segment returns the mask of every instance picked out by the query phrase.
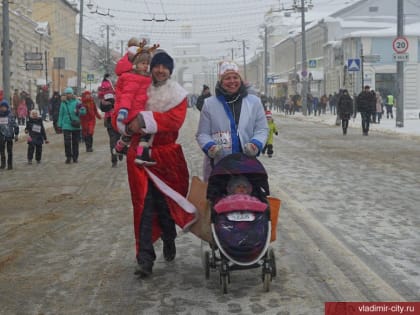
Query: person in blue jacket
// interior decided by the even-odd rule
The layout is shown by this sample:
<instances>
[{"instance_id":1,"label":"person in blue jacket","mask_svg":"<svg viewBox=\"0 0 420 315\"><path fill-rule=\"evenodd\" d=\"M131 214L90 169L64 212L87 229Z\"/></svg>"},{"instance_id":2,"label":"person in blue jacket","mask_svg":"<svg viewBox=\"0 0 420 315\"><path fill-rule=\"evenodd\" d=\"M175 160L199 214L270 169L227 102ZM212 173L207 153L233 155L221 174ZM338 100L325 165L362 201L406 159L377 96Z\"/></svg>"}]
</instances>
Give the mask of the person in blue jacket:
<instances>
[{"instance_id":1,"label":"person in blue jacket","mask_svg":"<svg viewBox=\"0 0 420 315\"><path fill-rule=\"evenodd\" d=\"M202 151L206 154L204 164L203 177L206 182L211 171L210 160L211 158L216 164L220 159L229 154L241 152L251 157L256 157L262 150L266 142L268 135L268 126L263 105L260 98L255 95L249 94L247 88L242 79L238 67L235 63L228 61L223 61L219 67L219 80L215 89L215 95L205 99L201 113L198 128L196 135L196 139Z\"/></svg>"},{"instance_id":2,"label":"person in blue jacket","mask_svg":"<svg viewBox=\"0 0 420 315\"><path fill-rule=\"evenodd\" d=\"M11 113L9 103L5 100L0 101L0 161L1 159L0 169L5 169L6 165L6 157L5 153L7 148L7 169L9 170L13 169L13 139L18 142L19 127L16 122L15 116Z\"/></svg>"},{"instance_id":3,"label":"person in blue jacket","mask_svg":"<svg viewBox=\"0 0 420 315\"><path fill-rule=\"evenodd\" d=\"M61 103L59 113L59 117L57 123L58 127L62 129L64 137L65 154L66 158L65 163L70 164L73 160L73 164L78 162L80 133L81 129L80 122L80 116L86 114L86 109L82 106L80 102L75 96L72 87L67 87L64 91L65 99Z\"/></svg>"}]
</instances>

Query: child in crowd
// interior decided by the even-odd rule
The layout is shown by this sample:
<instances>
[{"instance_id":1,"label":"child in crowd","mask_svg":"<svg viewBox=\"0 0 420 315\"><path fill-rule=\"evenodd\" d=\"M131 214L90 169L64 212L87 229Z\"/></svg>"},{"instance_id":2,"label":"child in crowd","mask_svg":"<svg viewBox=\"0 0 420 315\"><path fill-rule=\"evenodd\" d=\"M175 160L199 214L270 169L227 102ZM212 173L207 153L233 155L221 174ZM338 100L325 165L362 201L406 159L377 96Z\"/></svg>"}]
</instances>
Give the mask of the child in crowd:
<instances>
[{"instance_id":1,"label":"child in crowd","mask_svg":"<svg viewBox=\"0 0 420 315\"><path fill-rule=\"evenodd\" d=\"M13 139L18 142L19 127L16 122L16 119L13 115L10 110L9 103L5 100L0 101L0 159L1 163L0 165L0 169L5 169L6 165L6 157L5 153L7 148L8 159L7 157L7 169L9 170L13 169Z\"/></svg>"},{"instance_id":2,"label":"child in crowd","mask_svg":"<svg viewBox=\"0 0 420 315\"><path fill-rule=\"evenodd\" d=\"M42 119L39 115L38 110L33 109L30 113L30 116L26 124L25 133L29 134L27 139L28 147L27 154L28 164L32 164L33 157L35 151L35 159L38 164L41 162L42 154L42 146L44 142L48 143L46 134Z\"/></svg>"},{"instance_id":3,"label":"child in crowd","mask_svg":"<svg viewBox=\"0 0 420 315\"><path fill-rule=\"evenodd\" d=\"M271 158L273 154L273 134L278 135L278 133L276 125L274 122L271 111L266 111L266 116L269 129L269 131L266 143L262 151L262 154L266 154L264 153L267 152L268 157Z\"/></svg>"},{"instance_id":4,"label":"child in crowd","mask_svg":"<svg viewBox=\"0 0 420 315\"><path fill-rule=\"evenodd\" d=\"M28 111L25 99L24 97L21 97L18 105L17 112L18 125L25 125L26 121L26 119L28 116Z\"/></svg>"},{"instance_id":5,"label":"child in crowd","mask_svg":"<svg viewBox=\"0 0 420 315\"><path fill-rule=\"evenodd\" d=\"M147 98L147 90L151 82L151 77L148 71L153 51L159 47L157 44L151 47L145 47L146 43L144 39L138 47L132 46L128 48L127 59L131 64L131 70L126 72L121 73L116 86L116 95L115 123L118 130L122 135L115 147L115 151L119 154L126 154L131 140L131 136L127 134L125 128L126 124L136 117L140 111L145 110ZM157 163L151 157L150 143L152 140L150 135L143 135L141 138L136 150L137 150L135 162L140 165L153 165ZM130 68L126 65L120 68Z\"/></svg>"}]
</instances>

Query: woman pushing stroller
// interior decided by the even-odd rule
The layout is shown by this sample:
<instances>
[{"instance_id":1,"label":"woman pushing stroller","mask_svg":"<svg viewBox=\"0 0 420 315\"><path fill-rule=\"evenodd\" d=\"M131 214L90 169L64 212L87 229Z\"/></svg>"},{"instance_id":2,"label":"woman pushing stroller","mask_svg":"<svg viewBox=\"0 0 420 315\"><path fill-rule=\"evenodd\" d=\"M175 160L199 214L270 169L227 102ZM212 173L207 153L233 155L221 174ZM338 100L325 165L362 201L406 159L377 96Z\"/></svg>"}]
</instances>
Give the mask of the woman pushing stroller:
<instances>
[{"instance_id":1,"label":"woman pushing stroller","mask_svg":"<svg viewBox=\"0 0 420 315\"><path fill-rule=\"evenodd\" d=\"M250 157L255 157L261 152L266 142L268 134L268 126L263 106L260 99L256 96L248 93L247 89L240 75L238 66L232 62L225 61L220 64L219 77L215 90L215 95L205 99L203 107L201 112L196 139L200 147L206 155L204 162L204 180L207 181L211 170L210 160L212 159L216 163L222 158L227 155L241 152Z\"/></svg>"}]
</instances>

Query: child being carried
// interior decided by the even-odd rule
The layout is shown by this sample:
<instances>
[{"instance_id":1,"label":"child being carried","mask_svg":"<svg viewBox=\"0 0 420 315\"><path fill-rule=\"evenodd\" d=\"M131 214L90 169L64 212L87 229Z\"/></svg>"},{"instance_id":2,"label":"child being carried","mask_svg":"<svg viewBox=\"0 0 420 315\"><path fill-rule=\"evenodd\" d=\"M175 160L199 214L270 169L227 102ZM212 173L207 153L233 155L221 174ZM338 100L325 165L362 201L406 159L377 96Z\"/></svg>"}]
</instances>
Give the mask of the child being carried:
<instances>
[{"instance_id":1,"label":"child being carried","mask_svg":"<svg viewBox=\"0 0 420 315\"><path fill-rule=\"evenodd\" d=\"M138 46L133 46L129 47L126 59L119 62L129 62L133 65L125 68L132 70L121 73L116 85L116 123L118 130L122 135L115 146L115 150L116 154L126 154L132 137L126 131L126 124L136 117L139 112L145 110L147 98L147 90L151 82L151 76L148 70L153 51L159 47L157 44L151 47L145 47L146 43L144 39ZM136 156L135 163L142 165L155 165L156 163L151 157L151 143L153 140L151 135L146 134L142 136L136 150Z\"/></svg>"}]
</instances>

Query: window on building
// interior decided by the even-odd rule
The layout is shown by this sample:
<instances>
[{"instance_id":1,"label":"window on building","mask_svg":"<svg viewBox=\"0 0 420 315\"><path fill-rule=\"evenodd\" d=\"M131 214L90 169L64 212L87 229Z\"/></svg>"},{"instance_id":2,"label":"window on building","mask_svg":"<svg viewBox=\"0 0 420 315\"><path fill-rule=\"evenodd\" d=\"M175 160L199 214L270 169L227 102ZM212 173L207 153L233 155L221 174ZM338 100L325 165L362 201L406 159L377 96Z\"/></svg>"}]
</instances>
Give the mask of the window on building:
<instances>
[{"instance_id":1,"label":"window on building","mask_svg":"<svg viewBox=\"0 0 420 315\"><path fill-rule=\"evenodd\" d=\"M369 8L369 12L378 12L378 10L379 10L377 6L372 6L370 7Z\"/></svg>"}]
</instances>

